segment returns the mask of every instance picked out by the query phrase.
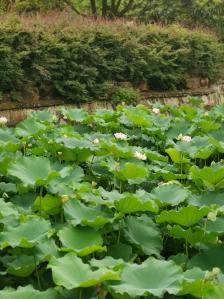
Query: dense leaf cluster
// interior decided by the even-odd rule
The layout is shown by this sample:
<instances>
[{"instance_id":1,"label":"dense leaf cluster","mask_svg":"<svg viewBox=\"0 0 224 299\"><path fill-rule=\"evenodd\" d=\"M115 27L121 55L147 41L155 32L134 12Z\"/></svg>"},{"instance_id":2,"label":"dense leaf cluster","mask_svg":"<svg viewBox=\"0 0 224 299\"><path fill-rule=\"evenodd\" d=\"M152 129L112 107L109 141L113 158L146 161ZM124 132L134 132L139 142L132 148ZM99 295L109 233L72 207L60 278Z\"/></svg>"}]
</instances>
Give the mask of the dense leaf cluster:
<instances>
[{"instance_id":1,"label":"dense leaf cluster","mask_svg":"<svg viewBox=\"0 0 224 299\"><path fill-rule=\"evenodd\" d=\"M179 89L185 87L186 79L190 77L208 78L216 81L221 75L223 67L223 47L213 36L197 31L190 32L179 27L165 28L154 26L138 26L119 23L113 27L113 22L108 26L103 23L97 23L90 28L86 26L76 29L74 24L68 28L59 27L54 29L48 29L46 24L41 26L37 22L31 26L22 25L15 20L11 22L3 22L0 27L0 93L4 94L11 93L12 98L20 98L29 91L38 90L42 97L51 96L59 97L76 102L94 99L103 99L110 100L116 92L116 83L129 81L135 86L146 81L152 90L162 90Z\"/></svg>"},{"instance_id":2,"label":"dense leaf cluster","mask_svg":"<svg viewBox=\"0 0 224 299\"><path fill-rule=\"evenodd\" d=\"M192 108L192 103L178 108L170 105L157 107L152 110L143 106L133 107L118 106L115 111L100 109L91 114L81 109L60 110L61 119L57 120L49 111L34 112L14 128L0 128L0 173L1 177L0 190L0 265L1 269L0 298L5 299L29 299L31 296L36 299L69 299L78 298L99 299L164 298L169 299L186 298L222 299L224 290L224 238L224 212L223 208L224 172L223 155L224 151L223 118L224 105L220 105L207 112L201 108Z\"/></svg>"}]
</instances>

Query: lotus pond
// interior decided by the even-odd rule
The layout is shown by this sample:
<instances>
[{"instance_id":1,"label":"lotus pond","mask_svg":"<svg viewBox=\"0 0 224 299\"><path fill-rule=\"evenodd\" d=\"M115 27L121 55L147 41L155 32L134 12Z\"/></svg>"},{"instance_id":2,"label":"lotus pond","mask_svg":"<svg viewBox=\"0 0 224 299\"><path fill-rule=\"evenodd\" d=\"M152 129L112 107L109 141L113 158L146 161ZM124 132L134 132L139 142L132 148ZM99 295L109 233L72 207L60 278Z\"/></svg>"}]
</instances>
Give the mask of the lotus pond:
<instances>
[{"instance_id":1,"label":"lotus pond","mask_svg":"<svg viewBox=\"0 0 224 299\"><path fill-rule=\"evenodd\" d=\"M60 121L49 111L34 112L14 128L1 127L0 132L0 198L0 299L97 299L164 298L169 299L182 298L224 299L224 110L224 105L217 105L209 111L203 110L194 98L189 104L179 107L158 105L152 109L140 105L136 107L118 106L116 110L98 109L92 115L81 109L60 109Z\"/></svg>"}]
</instances>

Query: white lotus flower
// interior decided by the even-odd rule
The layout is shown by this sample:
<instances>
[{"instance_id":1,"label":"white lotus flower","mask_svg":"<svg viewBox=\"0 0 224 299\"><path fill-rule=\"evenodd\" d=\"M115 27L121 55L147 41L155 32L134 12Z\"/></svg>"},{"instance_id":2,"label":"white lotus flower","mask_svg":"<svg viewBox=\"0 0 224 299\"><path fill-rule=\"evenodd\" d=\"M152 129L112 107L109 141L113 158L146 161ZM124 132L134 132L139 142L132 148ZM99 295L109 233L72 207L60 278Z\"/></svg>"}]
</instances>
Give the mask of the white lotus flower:
<instances>
[{"instance_id":1,"label":"white lotus flower","mask_svg":"<svg viewBox=\"0 0 224 299\"><path fill-rule=\"evenodd\" d=\"M154 114L160 114L160 109L156 108L153 108L152 111Z\"/></svg>"},{"instance_id":2,"label":"white lotus flower","mask_svg":"<svg viewBox=\"0 0 224 299\"><path fill-rule=\"evenodd\" d=\"M96 137L93 141L94 144L99 144L100 142L101 141L97 138Z\"/></svg>"},{"instance_id":3,"label":"white lotus flower","mask_svg":"<svg viewBox=\"0 0 224 299\"><path fill-rule=\"evenodd\" d=\"M5 126L7 124L8 120L6 117L0 117L0 126Z\"/></svg>"},{"instance_id":4,"label":"white lotus flower","mask_svg":"<svg viewBox=\"0 0 224 299\"><path fill-rule=\"evenodd\" d=\"M191 136L186 135L182 137L182 141L186 142L190 142L192 140Z\"/></svg>"},{"instance_id":5,"label":"white lotus flower","mask_svg":"<svg viewBox=\"0 0 224 299\"><path fill-rule=\"evenodd\" d=\"M134 153L134 157L140 160L144 160L143 161L147 160L147 156L146 155L141 153L137 151Z\"/></svg>"},{"instance_id":6,"label":"white lotus flower","mask_svg":"<svg viewBox=\"0 0 224 299\"><path fill-rule=\"evenodd\" d=\"M179 134L177 138L177 140L180 140L186 142L190 142L192 140L191 136L187 135L185 135Z\"/></svg>"},{"instance_id":7,"label":"white lotus flower","mask_svg":"<svg viewBox=\"0 0 224 299\"><path fill-rule=\"evenodd\" d=\"M213 222L217 220L216 219L217 213L215 212L209 212L207 216L207 219Z\"/></svg>"},{"instance_id":8,"label":"white lotus flower","mask_svg":"<svg viewBox=\"0 0 224 299\"><path fill-rule=\"evenodd\" d=\"M216 267L215 266L212 270L212 274L215 276L219 275L221 271L220 268Z\"/></svg>"},{"instance_id":9,"label":"white lotus flower","mask_svg":"<svg viewBox=\"0 0 224 299\"><path fill-rule=\"evenodd\" d=\"M127 140L127 135L123 133L119 132L117 133L114 134L114 135L116 139L123 140Z\"/></svg>"}]
</instances>

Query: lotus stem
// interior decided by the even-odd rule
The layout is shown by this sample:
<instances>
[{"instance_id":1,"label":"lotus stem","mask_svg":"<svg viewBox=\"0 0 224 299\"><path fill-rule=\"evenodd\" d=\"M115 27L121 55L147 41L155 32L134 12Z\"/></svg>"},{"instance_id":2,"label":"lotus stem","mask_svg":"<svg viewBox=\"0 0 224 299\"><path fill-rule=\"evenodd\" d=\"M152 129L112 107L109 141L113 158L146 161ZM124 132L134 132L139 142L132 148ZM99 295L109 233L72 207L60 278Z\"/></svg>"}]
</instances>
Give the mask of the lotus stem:
<instances>
[{"instance_id":1,"label":"lotus stem","mask_svg":"<svg viewBox=\"0 0 224 299\"><path fill-rule=\"evenodd\" d=\"M38 287L41 292L42 289L41 283L40 279L37 267L37 264L35 255L33 255L34 259L35 266L35 270L37 278Z\"/></svg>"}]
</instances>

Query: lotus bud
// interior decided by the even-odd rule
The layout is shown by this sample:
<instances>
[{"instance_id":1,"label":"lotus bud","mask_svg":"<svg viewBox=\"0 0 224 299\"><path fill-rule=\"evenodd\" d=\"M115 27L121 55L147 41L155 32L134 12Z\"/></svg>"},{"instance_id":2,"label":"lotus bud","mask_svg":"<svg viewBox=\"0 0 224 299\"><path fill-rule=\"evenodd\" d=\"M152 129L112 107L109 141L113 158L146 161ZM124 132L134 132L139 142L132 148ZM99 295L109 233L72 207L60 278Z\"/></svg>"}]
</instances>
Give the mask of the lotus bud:
<instances>
[{"instance_id":1,"label":"lotus bud","mask_svg":"<svg viewBox=\"0 0 224 299\"><path fill-rule=\"evenodd\" d=\"M96 187L97 185L98 184L94 181L92 181L92 187Z\"/></svg>"},{"instance_id":2,"label":"lotus bud","mask_svg":"<svg viewBox=\"0 0 224 299\"><path fill-rule=\"evenodd\" d=\"M99 144L100 142L101 141L97 138L95 139L94 139L93 143L95 144Z\"/></svg>"},{"instance_id":3,"label":"lotus bud","mask_svg":"<svg viewBox=\"0 0 224 299\"><path fill-rule=\"evenodd\" d=\"M2 194L3 199L4 198L9 198L8 194L5 192Z\"/></svg>"},{"instance_id":4,"label":"lotus bud","mask_svg":"<svg viewBox=\"0 0 224 299\"><path fill-rule=\"evenodd\" d=\"M207 216L207 219L213 222L217 220L216 219L217 213L215 212L209 212Z\"/></svg>"},{"instance_id":5,"label":"lotus bud","mask_svg":"<svg viewBox=\"0 0 224 299\"><path fill-rule=\"evenodd\" d=\"M67 195L63 195L61 199L62 203L64 204L69 201L69 196Z\"/></svg>"},{"instance_id":6,"label":"lotus bud","mask_svg":"<svg viewBox=\"0 0 224 299\"><path fill-rule=\"evenodd\" d=\"M212 274L215 276L219 275L221 272L220 268L216 267L215 266L212 270Z\"/></svg>"},{"instance_id":7,"label":"lotus bud","mask_svg":"<svg viewBox=\"0 0 224 299\"><path fill-rule=\"evenodd\" d=\"M213 273L212 273L208 271L205 272L204 280L209 281L207 280L212 280L213 278Z\"/></svg>"}]
</instances>

